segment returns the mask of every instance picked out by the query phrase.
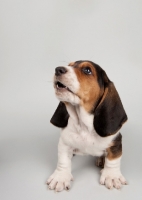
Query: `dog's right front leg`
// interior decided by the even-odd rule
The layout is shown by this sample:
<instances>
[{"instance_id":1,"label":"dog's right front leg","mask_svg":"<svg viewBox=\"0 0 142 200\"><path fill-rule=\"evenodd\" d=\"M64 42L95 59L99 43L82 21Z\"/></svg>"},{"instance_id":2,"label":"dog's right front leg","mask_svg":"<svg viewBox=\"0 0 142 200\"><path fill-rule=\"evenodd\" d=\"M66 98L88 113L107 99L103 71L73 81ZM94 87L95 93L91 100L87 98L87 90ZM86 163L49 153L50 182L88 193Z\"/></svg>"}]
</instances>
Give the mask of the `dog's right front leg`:
<instances>
[{"instance_id":1,"label":"dog's right front leg","mask_svg":"<svg viewBox=\"0 0 142 200\"><path fill-rule=\"evenodd\" d=\"M70 183L72 179L73 181L73 177L71 173L71 159L73 155L73 149L63 143L62 138L60 138L58 146L58 162L57 167L53 174L51 175L47 181L48 186L49 184L49 189L52 189L58 192L63 190L64 189L69 190L70 188Z\"/></svg>"}]
</instances>

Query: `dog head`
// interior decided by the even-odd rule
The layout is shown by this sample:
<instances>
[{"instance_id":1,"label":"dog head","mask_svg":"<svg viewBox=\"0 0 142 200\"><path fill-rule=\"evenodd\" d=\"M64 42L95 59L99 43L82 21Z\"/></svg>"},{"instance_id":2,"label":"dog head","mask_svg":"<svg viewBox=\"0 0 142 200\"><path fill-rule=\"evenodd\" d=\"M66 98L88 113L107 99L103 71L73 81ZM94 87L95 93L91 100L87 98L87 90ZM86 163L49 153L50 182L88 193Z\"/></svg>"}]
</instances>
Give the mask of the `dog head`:
<instances>
[{"instance_id":1,"label":"dog head","mask_svg":"<svg viewBox=\"0 0 142 200\"><path fill-rule=\"evenodd\" d=\"M51 123L59 127L63 128L67 126L69 116L65 106L66 102L76 105L83 106L85 110L89 113L94 115L94 120L93 122L94 128L99 135L103 137L113 134L119 130L123 124L127 120L127 116L124 109L119 96L117 92L113 83L109 79L105 72L101 67L94 63L90 61L78 61L71 63L65 67L58 67L55 69L54 84L55 92L57 97L60 101L59 105L56 110L51 120Z\"/></svg>"}]
</instances>

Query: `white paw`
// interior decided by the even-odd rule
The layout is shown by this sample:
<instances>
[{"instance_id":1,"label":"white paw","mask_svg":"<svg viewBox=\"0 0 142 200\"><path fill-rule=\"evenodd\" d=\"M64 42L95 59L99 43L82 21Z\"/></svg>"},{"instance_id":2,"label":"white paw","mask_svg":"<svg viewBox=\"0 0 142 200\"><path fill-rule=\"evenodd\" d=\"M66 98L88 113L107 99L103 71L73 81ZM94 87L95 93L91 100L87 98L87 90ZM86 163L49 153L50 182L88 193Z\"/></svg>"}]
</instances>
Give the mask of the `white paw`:
<instances>
[{"instance_id":1,"label":"white paw","mask_svg":"<svg viewBox=\"0 0 142 200\"><path fill-rule=\"evenodd\" d=\"M54 190L57 192L59 192L63 190L63 189L68 190L70 189L70 181L74 180L73 179L73 177L71 173L66 171L61 171L55 170L55 171L49 178L46 183L49 185L49 189Z\"/></svg>"},{"instance_id":2,"label":"white paw","mask_svg":"<svg viewBox=\"0 0 142 200\"><path fill-rule=\"evenodd\" d=\"M122 185L127 185L127 183L125 179L122 175L119 169L115 169L105 168L102 171L101 169L101 173L100 184L105 185L108 189L112 189L114 186L116 189L120 189Z\"/></svg>"}]
</instances>

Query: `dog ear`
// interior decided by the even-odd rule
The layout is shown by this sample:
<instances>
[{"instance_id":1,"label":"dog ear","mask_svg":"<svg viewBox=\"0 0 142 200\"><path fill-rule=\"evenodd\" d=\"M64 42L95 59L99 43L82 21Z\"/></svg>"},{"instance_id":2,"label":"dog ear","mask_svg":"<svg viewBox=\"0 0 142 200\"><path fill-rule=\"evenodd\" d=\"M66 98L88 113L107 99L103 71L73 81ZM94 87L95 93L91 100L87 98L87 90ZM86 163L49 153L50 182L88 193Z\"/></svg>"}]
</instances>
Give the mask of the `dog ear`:
<instances>
[{"instance_id":1,"label":"dog ear","mask_svg":"<svg viewBox=\"0 0 142 200\"><path fill-rule=\"evenodd\" d=\"M122 126L125 121L126 123L127 117L121 101L117 91L114 85L108 78L105 72L103 70L102 74L102 78L104 87L104 93L99 103L94 112L94 128L98 134L102 137L105 137L113 134L117 132Z\"/></svg>"},{"instance_id":2,"label":"dog ear","mask_svg":"<svg viewBox=\"0 0 142 200\"><path fill-rule=\"evenodd\" d=\"M55 112L52 117L50 121L52 124L58 127L63 128L67 126L68 122L69 115L66 109L66 107L64 103L62 102L60 102L56 110L55 111Z\"/></svg>"}]
</instances>

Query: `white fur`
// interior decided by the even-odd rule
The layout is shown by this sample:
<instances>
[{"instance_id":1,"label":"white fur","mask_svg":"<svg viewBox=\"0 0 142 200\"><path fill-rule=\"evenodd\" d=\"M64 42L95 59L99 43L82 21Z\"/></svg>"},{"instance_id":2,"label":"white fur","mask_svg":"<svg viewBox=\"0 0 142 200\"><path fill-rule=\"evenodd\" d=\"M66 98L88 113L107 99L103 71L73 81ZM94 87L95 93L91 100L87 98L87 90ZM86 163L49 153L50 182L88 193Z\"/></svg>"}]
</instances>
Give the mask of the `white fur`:
<instances>
[{"instance_id":1,"label":"white fur","mask_svg":"<svg viewBox=\"0 0 142 200\"><path fill-rule=\"evenodd\" d=\"M125 179L122 175L120 169L120 163L121 157L113 160L107 160L109 159L105 158L105 164L104 168L101 172L101 174L100 183L106 185L107 188L110 189L114 187L118 189L122 188L121 187L121 184L127 184Z\"/></svg>"},{"instance_id":2,"label":"white fur","mask_svg":"<svg viewBox=\"0 0 142 200\"><path fill-rule=\"evenodd\" d=\"M80 99L79 98L76 94L78 91L80 87L80 85L76 75L74 71L71 66L66 66L67 72L62 76L55 76L54 78L54 82L59 81L70 89L73 93L72 93L67 90L61 91L59 89L58 90L54 84L55 92L57 97L60 101L64 101L69 102L74 105L78 105L80 103Z\"/></svg>"},{"instance_id":3,"label":"white fur","mask_svg":"<svg viewBox=\"0 0 142 200\"><path fill-rule=\"evenodd\" d=\"M58 161L57 168L52 175L51 175L47 181L47 184L49 184L49 189L54 189L58 192L63 190L64 189L68 190L69 188L70 190L70 181L73 180L73 177L71 173L71 159L73 155L73 153L72 148L71 148L63 143L62 138L60 138L58 146Z\"/></svg>"},{"instance_id":4,"label":"white fur","mask_svg":"<svg viewBox=\"0 0 142 200\"><path fill-rule=\"evenodd\" d=\"M105 153L105 149L108 148L114 138L116 137L117 133L108 137L100 137L96 132L94 129L93 124L93 113L92 115L86 112L84 108L79 106L72 106L72 110L67 104L67 109L70 116L70 117L68 121L68 126L62 130L61 135L61 137L64 143L74 149L78 149L79 150L75 152L78 152L82 154L86 154L94 156L100 156L104 154Z\"/></svg>"}]
</instances>

